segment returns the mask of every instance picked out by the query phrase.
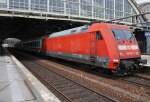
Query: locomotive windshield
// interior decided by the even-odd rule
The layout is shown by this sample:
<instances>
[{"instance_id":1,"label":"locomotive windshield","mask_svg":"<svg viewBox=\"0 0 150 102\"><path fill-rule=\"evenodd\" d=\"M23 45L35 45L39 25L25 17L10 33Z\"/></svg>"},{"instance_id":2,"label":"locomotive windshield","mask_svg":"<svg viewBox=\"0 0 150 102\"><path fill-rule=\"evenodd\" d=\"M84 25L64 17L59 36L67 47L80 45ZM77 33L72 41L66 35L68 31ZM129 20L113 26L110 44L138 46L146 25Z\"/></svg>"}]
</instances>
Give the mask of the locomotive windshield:
<instances>
[{"instance_id":1,"label":"locomotive windshield","mask_svg":"<svg viewBox=\"0 0 150 102\"><path fill-rule=\"evenodd\" d=\"M119 40L132 39L134 39L134 35L129 31L125 30L120 30L116 29L111 31L113 32L113 33L116 39Z\"/></svg>"}]
</instances>

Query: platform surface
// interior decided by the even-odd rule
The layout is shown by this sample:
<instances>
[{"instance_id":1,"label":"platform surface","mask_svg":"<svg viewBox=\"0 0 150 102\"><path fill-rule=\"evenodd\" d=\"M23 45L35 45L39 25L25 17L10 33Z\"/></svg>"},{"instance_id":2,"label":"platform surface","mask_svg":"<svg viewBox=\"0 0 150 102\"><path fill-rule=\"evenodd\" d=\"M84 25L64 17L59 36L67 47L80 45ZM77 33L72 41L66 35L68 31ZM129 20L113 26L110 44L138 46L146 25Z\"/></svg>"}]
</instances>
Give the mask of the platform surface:
<instances>
[{"instance_id":1,"label":"platform surface","mask_svg":"<svg viewBox=\"0 0 150 102\"><path fill-rule=\"evenodd\" d=\"M146 66L150 67L150 55L142 55L142 59L147 59L147 64L143 65Z\"/></svg>"},{"instance_id":2,"label":"platform surface","mask_svg":"<svg viewBox=\"0 0 150 102\"><path fill-rule=\"evenodd\" d=\"M60 102L60 100L50 91L41 83L40 82L38 79L34 78L34 74L33 76L24 66L24 70L21 66L21 63L19 67L18 63L20 63L15 57L11 57L14 55L12 55L7 51L9 50L3 49L0 46L0 102ZM29 79L31 80L32 78L32 81L29 81ZM29 76L30 77L25 77L25 76ZM28 83L31 82L30 84ZM6 53L7 52L9 53ZM24 71L25 70L27 71Z\"/></svg>"},{"instance_id":3,"label":"platform surface","mask_svg":"<svg viewBox=\"0 0 150 102\"><path fill-rule=\"evenodd\" d=\"M29 88L20 74L16 68L17 68L16 64L14 63L8 55L2 54L0 56L0 102L27 102L25 101L32 102L36 102L36 100Z\"/></svg>"}]
</instances>

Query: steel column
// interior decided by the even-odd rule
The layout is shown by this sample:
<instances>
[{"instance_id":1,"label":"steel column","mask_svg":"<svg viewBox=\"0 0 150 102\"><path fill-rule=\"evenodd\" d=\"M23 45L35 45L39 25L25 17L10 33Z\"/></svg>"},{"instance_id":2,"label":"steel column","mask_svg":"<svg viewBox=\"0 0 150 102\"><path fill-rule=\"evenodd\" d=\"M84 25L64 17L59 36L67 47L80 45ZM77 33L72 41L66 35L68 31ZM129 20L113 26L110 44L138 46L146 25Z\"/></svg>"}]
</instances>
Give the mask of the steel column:
<instances>
[{"instance_id":1,"label":"steel column","mask_svg":"<svg viewBox=\"0 0 150 102\"><path fill-rule=\"evenodd\" d=\"M7 0L7 9L9 9L9 0Z\"/></svg>"},{"instance_id":2,"label":"steel column","mask_svg":"<svg viewBox=\"0 0 150 102\"><path fill-rule=\"evenodd\" d=\"M31 10L31 0L28 0L28 8L30 12Z\"/></svg>"}]
</instances>

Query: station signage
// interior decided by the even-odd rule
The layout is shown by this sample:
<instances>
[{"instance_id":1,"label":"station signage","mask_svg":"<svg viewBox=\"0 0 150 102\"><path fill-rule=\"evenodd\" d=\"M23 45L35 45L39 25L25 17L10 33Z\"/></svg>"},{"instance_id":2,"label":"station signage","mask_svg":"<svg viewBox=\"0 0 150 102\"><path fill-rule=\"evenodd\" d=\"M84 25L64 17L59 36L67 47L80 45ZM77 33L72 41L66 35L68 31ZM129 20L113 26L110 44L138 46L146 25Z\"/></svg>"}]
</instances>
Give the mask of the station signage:
<instances>
[{"instance_id":1,"label":"station signage","mask_svg":"<svg viewBox=\"0 0 150 102\"><path fill-rule=\"evenodd\" d=\"M150 32L145 32L145 36L150 36Z\"/></svg>"}]
</instances>

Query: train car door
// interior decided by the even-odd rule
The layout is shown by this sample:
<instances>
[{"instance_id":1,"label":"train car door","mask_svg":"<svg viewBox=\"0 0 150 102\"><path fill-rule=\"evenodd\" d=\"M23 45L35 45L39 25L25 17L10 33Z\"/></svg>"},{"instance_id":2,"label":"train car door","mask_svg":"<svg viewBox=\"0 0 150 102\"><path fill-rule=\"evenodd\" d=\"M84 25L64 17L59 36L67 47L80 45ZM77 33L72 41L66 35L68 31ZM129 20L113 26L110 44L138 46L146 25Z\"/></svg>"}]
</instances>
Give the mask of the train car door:
<instances>
[{"instance_id":1,"label":"train car door","mask_svg":"<svg viewBox=\"0 0 150 102\"><path fill-rule=\"evenodd\" d=\"M97 60L98 53L98 49L99 45L103 44L99 41L103 41L102 40L101 32L100 31L96 31L96 32L90 34L91 38L90 52L90 61L93 62L91 63L95 65Z\"/></svg>"},{"instance_id":2,"label":"train car door","mask_svg":"<svg viewBox=\"0 0 150 102\"><path fill-rule=\"evenodd\" d=\"M91 38L90 46L90 62L93 64L97 63L96 62L96 55L97 51L96 47L97 49L96 44L96 34L97 33L94 32L90 33L90 40Z\"/></svg>"}]
</instances>

